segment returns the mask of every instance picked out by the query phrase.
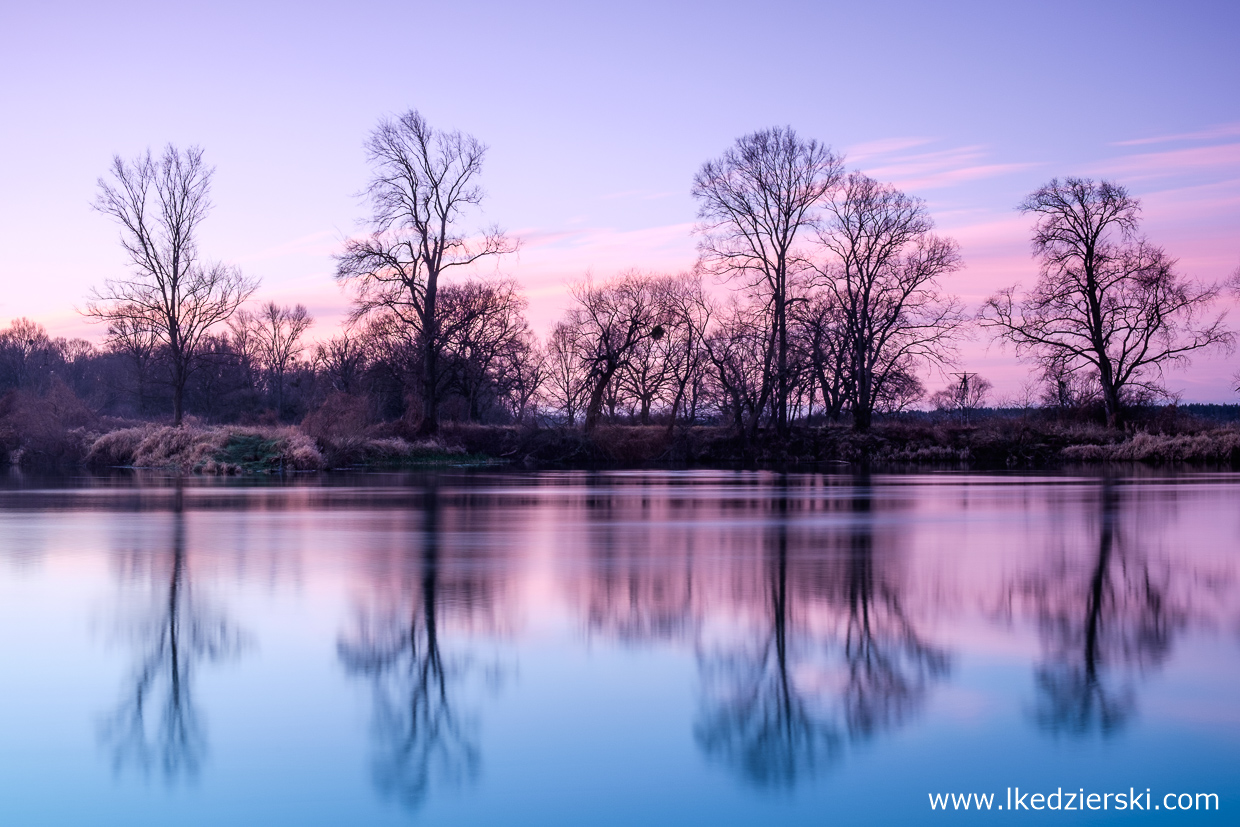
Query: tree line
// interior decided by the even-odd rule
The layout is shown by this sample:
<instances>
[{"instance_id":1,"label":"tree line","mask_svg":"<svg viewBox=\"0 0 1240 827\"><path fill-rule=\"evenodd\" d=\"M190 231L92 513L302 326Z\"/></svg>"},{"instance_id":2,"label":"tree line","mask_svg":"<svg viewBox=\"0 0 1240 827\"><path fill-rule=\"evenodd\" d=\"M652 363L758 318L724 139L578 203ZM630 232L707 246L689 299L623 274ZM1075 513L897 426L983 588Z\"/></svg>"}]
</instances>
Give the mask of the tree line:
<instances>
[{"instance_id":1,"label":"tree line","mask_svg":"<svg viewBox=\"0 0 1240 827\"><path fill-rule=\"evenodd\" d=\"M306 340L314 321L303 305L250 304L259 282L233 266L206 258L198 249L199 227L210 212L212 171L198 146L115 160L99 184L94 209L115 221L131 268L93 291L82 312L106 330L102 348L81 340L50 339L40 327L21 318L0 335L0 391L64 383L99 410L121 416L167 416L180 425L187 410L212 419L294 421L343 397L359 404L371 420L405 418L423 435L434 435L444 420L486 423L557 423L592 430L603 422L728 425L749 439L764 429L781 436L796 422L846 422L863 432L879 417L928 399L936 407L967 412L983 403L991 383L958 368L960 341L981 329L1035 364L1044 403L1059 406L1099 405L1109 425L1119 426L1128 407L1168 398L1163 371L1205 348L1231 349L1234 338L1215 302L1231 284L1202 284L1186 276L1167 253L1140 234L1140 202L1116 182L1072 178L1051 180L1018 206L1032 217L1036 283L1000 289L972 316L949 286L963 262L957 242L936 232L925 202L854 170L827 146L785 127L754 131L702 166L693 179L698 257L692 269L677 274L628 271L607 280L582 279L569 287L570 309L543 339L530 330L522 289L512 278L479 276L479 264L517 252L520 242L497 227L476 226L486 146L470 135L433 128L417 111L382 120L364 144L371 169L364 231L346 240L336 258L336 280L352 294L353 307L343 330L314 344ZM939 373L948 387L928 396L923 377Z\"/></svg>"}]
</instances>

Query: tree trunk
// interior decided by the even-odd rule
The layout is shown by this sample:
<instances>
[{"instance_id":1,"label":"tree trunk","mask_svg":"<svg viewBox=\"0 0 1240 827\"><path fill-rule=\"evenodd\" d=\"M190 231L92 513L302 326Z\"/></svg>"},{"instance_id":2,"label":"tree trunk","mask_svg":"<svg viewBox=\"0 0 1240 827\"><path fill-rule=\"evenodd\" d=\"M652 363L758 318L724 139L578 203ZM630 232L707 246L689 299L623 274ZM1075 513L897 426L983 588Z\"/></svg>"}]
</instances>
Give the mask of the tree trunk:
<instances>
[{"instance_id":1,"label":"tree trunk","mask_svg":"<svg viewBox=\"0 0 1240 827\"><path fill-rule=\"evenodd\" d=\"M774 407L775 429L778 436L786 436L788 423L788 375L787 368L786 285L782 276L779 282L778 293L775 300L776 308L776 321L778 342L777 367L778 378L777 395Z\"/></svg>"},{"instance_id":2,"label":"tree trunk","mask_svg":"<svg viewBox=\"0 0 1240 827\"><path fill-rule=\"evenodd\" d=\"M592 391L586 413L584 427L585 433L591 433L597 425L602 413L604 398L608 385L615 372L614 367L601 376Z\"/></svg>"},{"instance_id":3,"label":"tree trunk","mask_svg":"<svg viewBox=\"0 0 1240 827\"><path fill-rule=\"evenodd\" d=\"M419 436L433 436L437 434L439 429L437 402L437 353L432 343L428 341L424 346L423 361L422 418L418 431Z\"/></svg>"},{"instance_id":4,"label":"tree trunk","mask_svg":"<svg viewBox=\"0 0 1240 827\"><path fill-rule=\"evenodd\" d=\"M1101 360L1099 375L1103 393L1103 399L1107 427L1118 429L1122 427L1119 415L1119 392L1115 385L1113 372L1109 361Z\"/></svg>"},{"instance_id":5,"label":"tree trunk","mask_svg":"<svg viewBox=\"0 0 1240 827\"><path fill-rule=\"evenodd\" d=\"M174 359L173 380L174 427L181 427L183 418L183 401L184 389L187 378L187 370L180 359Z\"/></svg>"},{"instance_id":6,"label":"tree trunk","mask_svg":"<svg viewBox=\"0 0 1240 827\"><path fill-rule=\"evenodd\" d=\"M867 369L862 368L857 371L856 382L856 390L857 394L853 412L854 420L854 430L860 432L868 431L872 423L872 410L873 406L872 393L872 381Z\"/></svg>"}]
</instances>

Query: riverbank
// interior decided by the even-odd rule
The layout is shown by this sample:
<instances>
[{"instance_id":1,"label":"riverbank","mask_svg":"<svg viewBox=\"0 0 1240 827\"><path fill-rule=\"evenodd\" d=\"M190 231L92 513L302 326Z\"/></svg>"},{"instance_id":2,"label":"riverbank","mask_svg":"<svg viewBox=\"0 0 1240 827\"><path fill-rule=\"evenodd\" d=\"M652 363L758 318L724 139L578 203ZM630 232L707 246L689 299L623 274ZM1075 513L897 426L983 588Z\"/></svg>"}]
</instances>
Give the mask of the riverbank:
<instances>
[{"instance_id":1,"label":"riverbank","mask_svg":"<svg viewBox=\"0 0 1240 827\"><path fill-rule=\"evenodd\" d=\"M527 429L467 426L445 427L443 438L472 455L493 456L526 467L673 467L908 466L945 467L965 469L1038 469L1081 464L1136 462L1159 465L1188 463L1240 469L1240 426L1209 426L1178 433L1137 430L1124 433L1090 424L1064 424L1033 420L992 419L976 425L879 422L868 433L858 433L846 426L793 427L786 438L765 431L748 441L727 428L704 426L670 430L665 426L601 426L592 436L575 429Z\"/></svg>"},{"instance_id":2,"label":"riverbank","mask_svg":"<svg viewBox=\"0 0 1240 827\"><path fill-rule=\"evenodd\" d=\"M30 468L152 468L184 473L219 475L317 472L453 465L503 465L521 468L638 468L675 467L844 468L1051 469L1068 465L1139 463L1158 466L1184 464L1240 470L1240 427L1226 426L1175 434L1140 431L1122 434L1096 426L1017 422L992 422L975 426L881 423L863 435L841 426L795 427L784 440L766 432L746 441L727 428L704 426L669 430L662 426L602 426L591 436L572 428L521 428L509 426L446 425L438 438L418 440L392 434L314 437L297 427L130 424L103 432L81 429L65 433L55 452L39 452L40 443L22 444L10 434L0 454L0 463Z\"/></svg>"},{"instance_id":3,"label":"riverbank","mask_svg":"<svg viewBox=\"0 0 1240 827\"><path fill-rule=\"evenodd\" d=\"M527 427L446 423L434 439L419 438L406 421L364 425L341 417L312 416L300 425L208 425L190 418L182 427L96 416L71 394L54 390L41 396L13 393L0 399L0 464L32 468L83 468L144 467L203 474L281 473L445 465L508 465L525 468L756 467L930 467L968 469L1042 469L1070 465L1114 463L1185 464L1240 469L1240 422L1215 420L1165 407L1121 433L1087 421L1056 418L1046 412L993 411L966 425L952 419L881 421L865 434L844 425L796 426L784 438L763 430L749 440L721 426L603 425L590 434L573 427Z\"/></svg>"}]
</instances>

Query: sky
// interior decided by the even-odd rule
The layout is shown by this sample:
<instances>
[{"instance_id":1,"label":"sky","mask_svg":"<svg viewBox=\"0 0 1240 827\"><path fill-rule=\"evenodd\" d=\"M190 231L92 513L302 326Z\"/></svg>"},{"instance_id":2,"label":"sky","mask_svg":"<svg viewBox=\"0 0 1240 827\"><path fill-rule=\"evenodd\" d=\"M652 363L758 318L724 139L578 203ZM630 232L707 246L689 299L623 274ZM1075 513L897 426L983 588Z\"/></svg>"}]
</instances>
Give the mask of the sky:
<instances>
[{"instance_id":1,"label":"sky","mask_svg":"<svg viewBox=\"0 0 1240 827\"><path fill-rule=\"evenodd\" d=\"M317 320L311 335L323 339L337 332L350 298L333 280L333 255L366 214L357 196L368 178L362 143L380 119L415 107L436 127L469 132L490 146L481 180L488 194L478 226L496 223L521 240L521 251L496 266L524 286L535 330L546 331L567 306L566 285L588 273L602 278L627 270L682 271L694 264L692 177L701 165L753 130L784 124L834 147L855 168L924 199L939 231L960 241L966 267L944 283L974 308L997 288L1037 278L1029 247L1030 219L1014 210L1024 196L1051 178L1078 175L1115 179L1143 201L1143 231L1195 279L1218 282L1240 266L1240 108L1235 59L1240 3L1040 2L490 3L466 3L5 3L0 11L0 323L26 315L56 334L100 341L102 331L77 314L92 286L126 272L116 227L90 206L113 155L131 158L149 147L201 145L215 170L212 213L201 229L204 256L233 263L263 282L255 299L305 303ZM1235 356L1215 355L1167 377L1186 401L1234 402ZM962 366L994 379L998 396L1016 396L1032 369L980 335L962 347Z\"/></svg>"}]
</instances>

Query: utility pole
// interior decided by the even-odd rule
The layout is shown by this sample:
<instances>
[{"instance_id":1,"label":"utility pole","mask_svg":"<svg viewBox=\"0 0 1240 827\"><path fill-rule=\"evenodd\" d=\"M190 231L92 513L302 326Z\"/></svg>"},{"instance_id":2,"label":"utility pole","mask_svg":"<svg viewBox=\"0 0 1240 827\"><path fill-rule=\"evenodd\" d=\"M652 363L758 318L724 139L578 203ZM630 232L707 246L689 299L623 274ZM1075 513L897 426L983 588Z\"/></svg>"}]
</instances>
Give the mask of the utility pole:
<instances>
[{"instance_id":1,"label":"utility pole","mask_svg":"<svg viewBox=\"0 0 1240 827\"><path fill-rule=\"evenodd\" d=\"M970 377L977 378L977 373L962 372L953 374L952 375L960 377L960 384L957 393L957 403L961 416L961 420L963 424L968 424L968 401L969 383Z\"/></svg>"}]
</instances>

